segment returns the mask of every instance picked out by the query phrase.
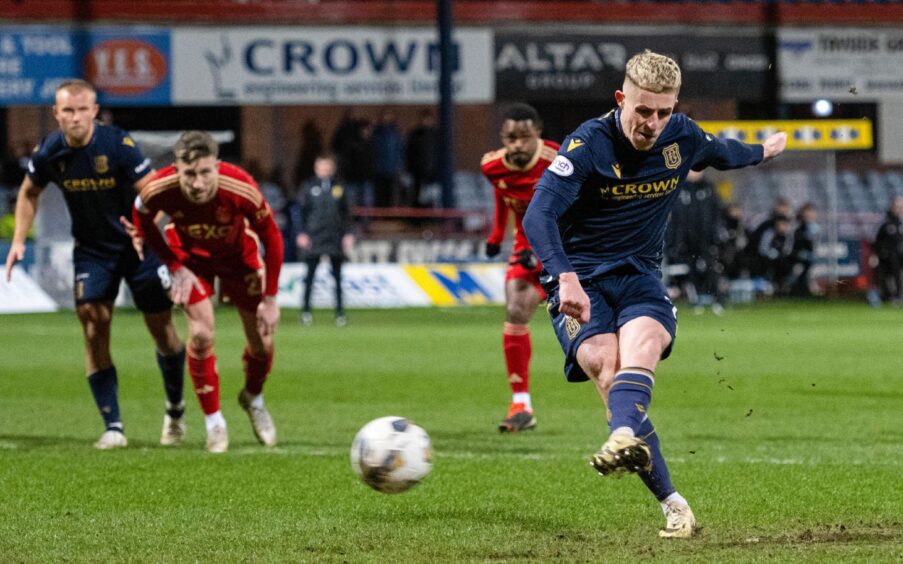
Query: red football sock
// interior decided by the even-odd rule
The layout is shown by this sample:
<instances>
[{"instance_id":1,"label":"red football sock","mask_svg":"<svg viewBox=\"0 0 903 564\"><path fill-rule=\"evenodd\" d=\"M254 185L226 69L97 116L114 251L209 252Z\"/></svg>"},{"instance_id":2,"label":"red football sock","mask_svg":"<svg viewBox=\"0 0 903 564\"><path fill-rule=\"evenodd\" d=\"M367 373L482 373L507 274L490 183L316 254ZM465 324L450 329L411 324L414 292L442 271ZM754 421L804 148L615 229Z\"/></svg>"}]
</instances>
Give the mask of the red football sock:
<instances>
[{"instance_id":1,"label":"red football sock","mask_svg":"<svg viewBox=\"0 0 903 564\"><path fill-rule=\"evenodd\" d=\"M245 388L250 394L259 395L262 391L263 386L272 367L274 352L273 346L267 350L265 357L258 357L251 354L250 350L246 348L242 356L245 374Z\"/></svg>"},{"instance_id":2,"label":"red football sock","mask_svg":"<svg viewBox=\"0 0 903 564\"><path fill-rule=\"evenodd\" d=\"M219 377L216 366L216 358L211 348L198 349L188 346L188 365L189 373L193 382L195 391L202 409L205 415L210 415L220 410Z\"/></svg>"},{"instance_id":3,"label":"red football sock","mask_svg":"<svg viewBox=\"0 0 903 564\"><path fill-rule=\"evenodd\" d=\"M514 324L506 322L504 326L503 337L504 351L509 382L513 393L529 393L529 365L532 351L529 326L525 324Z\"/></svg>"}]
</instances>

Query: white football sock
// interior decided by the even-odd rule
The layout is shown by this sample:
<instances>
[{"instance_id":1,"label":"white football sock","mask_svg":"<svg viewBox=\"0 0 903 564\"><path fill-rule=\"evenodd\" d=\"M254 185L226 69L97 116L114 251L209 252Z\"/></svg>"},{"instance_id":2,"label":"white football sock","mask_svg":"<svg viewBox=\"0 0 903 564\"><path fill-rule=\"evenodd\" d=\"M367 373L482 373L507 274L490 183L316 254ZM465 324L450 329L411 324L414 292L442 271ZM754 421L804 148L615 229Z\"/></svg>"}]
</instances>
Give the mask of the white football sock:
<instances>
[{"instance_id":1,"label":"white football sock","mask_svg":"<svg viewBox=\"0 0 903 564\"><path fill-rule=\"evenodd\" d=\"M688 506L688 502L677 491L671 494L661 502L660 502L663 512L667 514L667 507L669 503L675 503Z\"/></svg>"},{"instance_id":2,"label":"white football sock","mask_svg":"<svg viewBox=\"0 0 903 564\"><path fill-rule=\"evenodd\" d=\"M532 411L531 397L529 392L519 392L513 394L512 399L512 403L520 403L524 404L525 408Z\"/></svg>"},{"instance_id":3,"label":"white football sock","mask_svg":"<svg viewBox=\"0 0 903 564\"><path fill-rule=\"evenodd\" d=\"M221 411L218 411L209 415L205 415L205 423L206 429L208 433L215 427L219 426L226 427L226 423Z\"/></svg>"},{"instance_id":4,"label":"white football sock","mask_svg":"<svg viewBox=\"0 0 903 564\"><path fill-rule=\"evenodd\" d=\"M264 408L263 395L262 393L253 397L249 403L250 406L257 409L261 409Z\"/></svg>"}]
</instances>

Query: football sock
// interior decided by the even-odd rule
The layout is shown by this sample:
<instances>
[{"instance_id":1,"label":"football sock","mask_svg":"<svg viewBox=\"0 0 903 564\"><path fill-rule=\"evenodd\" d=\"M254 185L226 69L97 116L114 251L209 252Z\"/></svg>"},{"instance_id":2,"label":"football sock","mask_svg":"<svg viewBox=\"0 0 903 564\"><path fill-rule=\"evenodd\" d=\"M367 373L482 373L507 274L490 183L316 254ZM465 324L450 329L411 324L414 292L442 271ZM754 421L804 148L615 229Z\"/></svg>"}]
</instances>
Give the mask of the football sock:
<instances>
[{"instance_id":1,"label":"football sock","mask_svg":"<svg viewBox=\"0 0 903 564\"><path fill-rule=\"evenodd\" d=\"M189 372L194 385L195 391L204 414L208 415L218 412L220 408L219 377L216 366L216 358L211 348L197 350L189 347L188 354L188 362Z\"/></svg>"},{"instance_id":2,"label":"football sock","mask_svg":"<svg viewBox=\"0 0 903 564\"><path fill-rule=\"evenodd\" d=\"M532 350L529 326L525 324L516 324L505 322L503 332L503 345L509 382L512 392L516 394L529 392L529 366Z\"/></svg>"},{"instance_id":3,"label":"football sock","mask_svg":"<svg viewBox=\"0 0 903 564\"><path fill-rule=\"evenodd\" d=\"M622 368L616 375L608 395L608 407L611 413L610 428L613 432L623 427L631 429L636 436L645 417L651 400L651 396L654 383L654 373L646 369L635 367Z\"/></svg>"},{"instance_id":4,"label":"football sock","mask_svg":"<svg viewBox=\"0 0 903 564\"><path fill-rule=\"evenodd\" d=\"M527 392L519 392L513 394L512 399L512 403L519 404L523 404L527 410L532 410L531 395Z\"/></svg>"},{"instance_id":5,"label":"football sock","mask_svg":"<svg viewBox=\"0 0 903 564\"><path fill-rule=\"evenodd\" d=\"M226 427L226 423L221 411L218 410L214 412L205 415L205 426L208 433L215 427L219 426Z\"/></svg>"},{"instance_id":6,"label":"football sock","mask_svg":"<svg viewBox=\"0 0 903 564\"><path fill-rule=\"evenodd\" d=\"M251 401L249 403L250 406L254 408L260 409L264 408L263 394L262 393L252 397Z\"/></svg>"},{"instance_id":7,"label":"football sock","mask_svg":"<svg viewBox=\"0 0 903 564\"><path fill-rule=\"evenodd\" d=\"M245 389L251 394L255 396L260 395L262 391L264 383L272 367L274 350L271 346L267 351L266 355L262 357L258 357L251 354L250 350L246 348L242 357L245 374Z\"/></svg>"},{"instance_id":8,"label":"football sock","mask_svg":"<svg viewBox=\"0 0 903 564\"><path fill-rule=\"evenodd\" d=\"M115 430L122 431L123 427L121 422L118 401L118 378L115 366L112 366L89 375L87 379L96 404L103 418L107 430Z\"/></svg>"},{"instance_id":9,"label":"football sock","mask_svg":"<svg viewBox=\"0 0 903 564\"><path fill-rule=\"evenodd\" d=\"M664 499L660 501L663 512L667 515L667 506L668 502L672 502L677 503L683 505L689 505L685 498L683 498L679 493L675 492L668 496Z\"/></svg>"},{"instance_id":10,"label":"football sock","mask_svg":"<svg viewBox=\"0 0 903 564\"><path fill-rule=\"evenodd\" d=\"M156 354L157 362L163 378L165 391L167 399L166 410L167 414L174 418L179 418L183 416L184 412L183 389L184 391L184 370L186 351L184 348L180 352L167 356L162 355L158 350Z\"/></svg>"},{"instance_id":11,"label":"football sock","mask_svg":"<svg viewBox=\"0 0 903 564\"><path fill-rule=\"evenodd\" d=\"M652 465L651 471L638 472L641 479L648 489L655 495L656 499L662 502L670 496L675 495L675 489L671 481L670 475L662 453L658 436L650 419L645 418L635 436L644 439L650 450Z\"/></svg>"}]
</instances>

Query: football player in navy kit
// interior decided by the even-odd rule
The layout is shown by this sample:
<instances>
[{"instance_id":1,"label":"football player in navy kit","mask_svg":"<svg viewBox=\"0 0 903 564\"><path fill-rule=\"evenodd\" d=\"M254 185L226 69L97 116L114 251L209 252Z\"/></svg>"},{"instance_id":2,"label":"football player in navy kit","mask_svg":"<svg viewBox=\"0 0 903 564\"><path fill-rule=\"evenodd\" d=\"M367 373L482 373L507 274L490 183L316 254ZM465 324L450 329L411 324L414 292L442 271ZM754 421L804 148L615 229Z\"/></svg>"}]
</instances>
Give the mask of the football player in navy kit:
<instances>
[{"instance_id":1,"label":"football player in navy kit","mask_svg":"<svg viewBox=\"0 0 903 564\"><path fill-rule=\"evenodd\" d=\"M153 171L149 160L144 157L131 138L123 130L95 122L99 108L94 88L85 81L76 79L63 82L56 91L53 114L60 128L45 138L30 159L26 175L19 190L15 213L15 231L6 262L6 278L11 279L13 265L24 258L26 234L33 224L41 191L52 182L62 191L72 220L75 306L84 333L86 373L90 388L105 424L105 431L94 446L101 450L127 446L118 403L118 377L110 352L110 330L114 303L121 281L125 278L156 346L158 364L163 375L167 401L161 445L180 443L184 435L184 413L183 390L185 349L172 324L171 303L167 295L169 273L155 255L138 256L120 220L130 216L137 190L147 183Z\"/></svg>"},{"instance_id":2,"label":"football player in navy kit","mask_svg":"<svg viewBox=\"0 0 903 564\"><path fill-rule=\"evenodd\" d=\"M586 122L564 140L558 155L539 181L523 223L528 238L545 269L541 279L548 295L548 308L557 337L565 353L565 372L569 381L593 381L608 410L610 436L590 461L600 474L637 473L661 504L668 523L659 536L666 538L687 538L695 532L697 522L688 504L672 484L652 422L647 416L658 362L670 354L677 328L676 312L661 281L660 269L666 221L682 183L690 170L738 168L758 164L779 155L786 146L786 133L774 133L761 146L721 140L703 132L688 116L674 112L682 76L676 61L648 50L629 59L622 90L615 92L616 110Z\"/></svg>"}]
</instances>

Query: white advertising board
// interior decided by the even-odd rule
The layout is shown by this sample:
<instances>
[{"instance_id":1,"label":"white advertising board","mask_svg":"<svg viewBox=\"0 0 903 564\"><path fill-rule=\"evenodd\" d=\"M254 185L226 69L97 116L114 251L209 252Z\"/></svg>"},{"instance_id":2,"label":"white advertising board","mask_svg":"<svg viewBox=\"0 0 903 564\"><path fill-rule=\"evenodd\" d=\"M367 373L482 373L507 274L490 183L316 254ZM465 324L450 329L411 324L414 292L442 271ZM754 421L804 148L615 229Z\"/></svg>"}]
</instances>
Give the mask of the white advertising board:
<instances>
[{"instance_id":1,"label":"white advertising board","mask_svg":"<svg viewBox=\"0 0 903 564\"><path fill-rule=\"evenodd\" d=\"M179 27L172 30L173 75L172 104L284 104L383 104L434 103L438 98L439 55L437 30L432 28L336 27ZM492 35L490 29L460 28L453 32L456 68L452 78L457 103L488 103L494 100L494 71L492 63Z\"/></svg>"},{"instance_id":2,"label":"white advertising board","mask_svg":"<svg viewBox=\"0 0 903 564\"><path fill-rule=\"evenodd\" d=\"M864 28L782 28L778 32L778 60L782 98L787 101L810 101L820 98L835 100L858 101L903 100L903 29L898 27Z\"/></svg>"},{"instance_id":3,"label":"white advertising board","mask_svg":"<svg viewBox=\"0 0 903 564\"><path fill-rule=\"evenodd\" d=\"M14 266L11 281L7 282L4 276L0 280L0 314L48 312L57 311L57 304L38 285L20 266Z\"/></svg>"},{"instance_id":4,"label":"white advertising board","mask_svg":"<svg viewBox=\"0 0 903 564\"><path fill-rule=\"evenodd\" d=\"M466 264L400 265L396 264L345 264L342 269L342 282L345 308L381 308L467 305L478 304L504 304L504 285L505 265L472 263ZM286 263L280 273L278 303L281 307L300 308L306 270L304 263ZM334 281L328 263L321 263L315 275L311 304L316 308L334 308Z\"/></svg>"}]
</instances>

